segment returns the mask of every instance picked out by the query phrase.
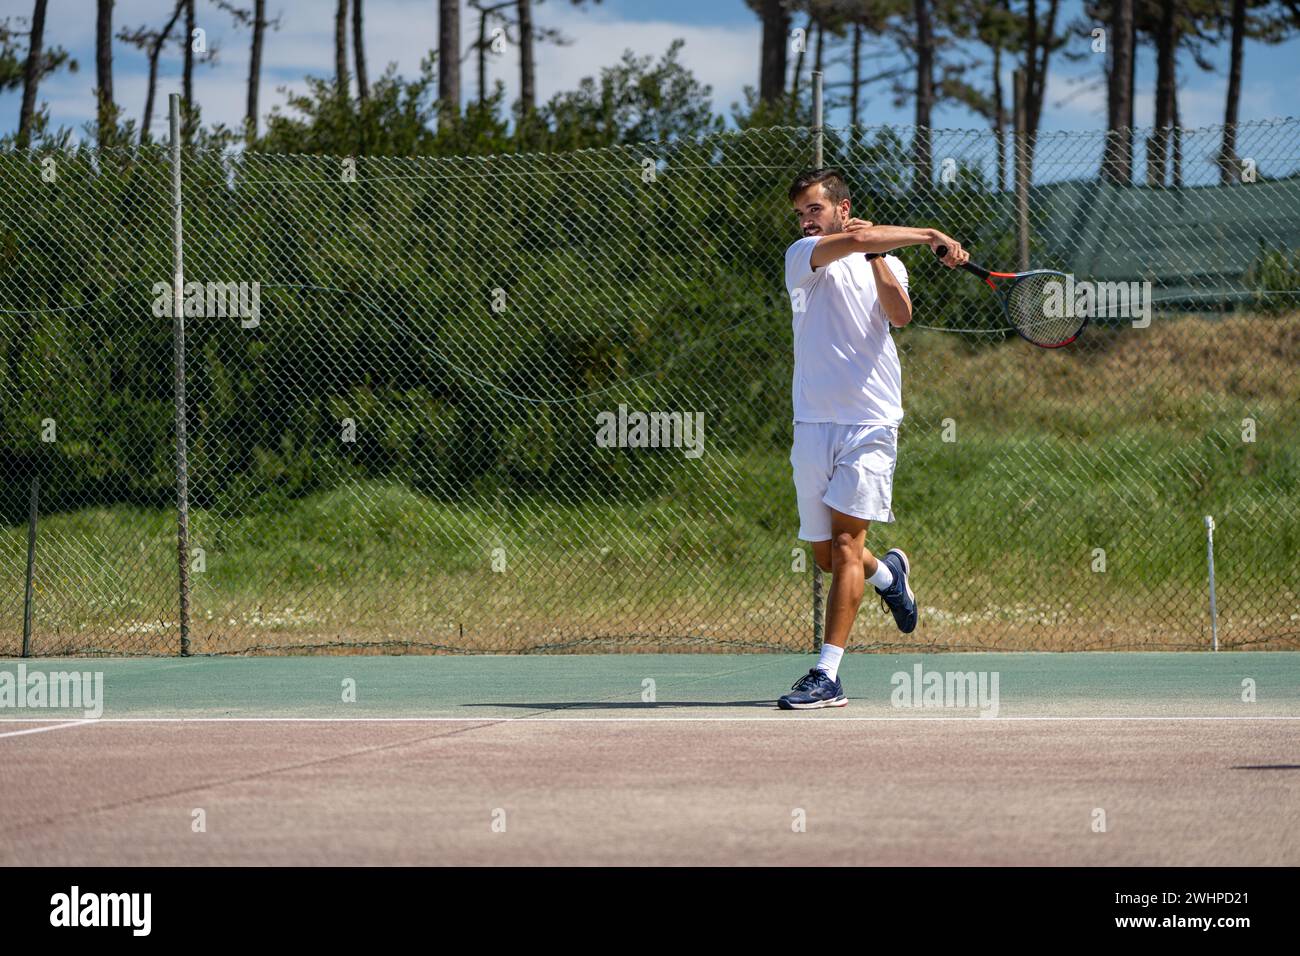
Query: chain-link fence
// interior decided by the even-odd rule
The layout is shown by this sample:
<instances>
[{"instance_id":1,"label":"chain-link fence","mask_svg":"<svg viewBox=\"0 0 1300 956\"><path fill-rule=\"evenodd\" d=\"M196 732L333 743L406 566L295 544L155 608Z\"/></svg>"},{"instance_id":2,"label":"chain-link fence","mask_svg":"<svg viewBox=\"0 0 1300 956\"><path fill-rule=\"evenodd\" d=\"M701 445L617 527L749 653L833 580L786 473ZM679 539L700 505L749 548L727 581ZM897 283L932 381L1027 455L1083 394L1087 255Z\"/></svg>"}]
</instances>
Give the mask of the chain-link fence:
<instances>
[{"instance_id":1,"label":"chain-link fence","mask_svg":"<svg viewBox=\"0 0 1300 956\"><path fill-rule=\"evenodd\" d=\"M487 651L805 649L812 647L811 558L797 531L789 464L791 343L782 251L798 234L784 193L814 153L809 130L765 128L679 143L490 158L351 159L189 151L183 161L192 651L204 653L307 649ZM891 524L871 528L873 550L902 545L911 555L922 623L906 640L867 602L852 637L854 647L1045 649L1209 647L1204 515L1214 515L1220 639L1224 647L1296 647L1300 628L1300 120L1240 127L1238 173L1221 183L1218 129L1178 132L1179 186L1146 186L1140 133L1134 186L1100 181L1104 134L1041 134L1022 226L1008 156L989 132L932 132L933 183L916 182L910 129L827 130L825 161L849 172L856 214L875 221L937 226L963 240L985 266L1014 268L1021 232L1032 264L1095 280L1152 283L1151 317L1098 319L1073 347L1049 353L1008 335L994 297L973 277L940 268L924 249L904 250L917 318L896 336L903 362L905 410ZM30 641L33 653L175 653L179 648L171 298L171 181L166 150L0 155L0 305L5 319L0 460L5 489L0 652L21 646L31 484L40 483Z\"/></svg>"}]
</instances>

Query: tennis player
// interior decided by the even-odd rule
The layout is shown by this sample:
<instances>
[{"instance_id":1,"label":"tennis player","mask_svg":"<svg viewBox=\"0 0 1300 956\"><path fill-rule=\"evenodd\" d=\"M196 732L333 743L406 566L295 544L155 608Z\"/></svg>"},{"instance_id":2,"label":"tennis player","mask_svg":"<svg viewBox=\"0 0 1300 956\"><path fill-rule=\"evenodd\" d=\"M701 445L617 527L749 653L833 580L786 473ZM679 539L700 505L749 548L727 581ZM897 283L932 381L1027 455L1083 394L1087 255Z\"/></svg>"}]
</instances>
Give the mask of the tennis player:
<instances>
[{"instance_id":1,"label":"tennis player","mask_svg":"<svg viewBox=\"0 0 1300 956\"><path fill-rule=\"evenodd\" d=\"M947 246L944 264L955 268L969 259L959 243L937 229L879 225L850 216L850 195L842 173L824 168L798 176L788 192L803 235L785 253L786 286L792 300L794 361L792 466L800 524L799 538L811 542L817 566L832 574L820 660L779 702L781 709L813 709L846 705L847 699L837 671L867 583L872 585L904 634L915 629L919 610L908 580L910 566L905 552L894 548L878 559L864 546L870 522L892 522L891 495L897 448L897 431L903 417L900 362L889 330L905 326L912 318L906 268L889 250L911 245Z\"/></svg>"}]
</instances>

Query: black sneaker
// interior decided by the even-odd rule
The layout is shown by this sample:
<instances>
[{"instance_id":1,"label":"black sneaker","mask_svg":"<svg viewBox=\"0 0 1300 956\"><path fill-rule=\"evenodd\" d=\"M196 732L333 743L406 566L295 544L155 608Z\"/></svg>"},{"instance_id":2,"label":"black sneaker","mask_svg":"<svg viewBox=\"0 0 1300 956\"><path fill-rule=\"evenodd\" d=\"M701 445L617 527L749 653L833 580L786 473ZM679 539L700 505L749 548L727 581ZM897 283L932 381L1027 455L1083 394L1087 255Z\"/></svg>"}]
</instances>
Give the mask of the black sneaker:
<instances>
[{"instance_id":1,"label":"black sneaker","mask_svg":"<svg viewBox=\"0 0 1300 956\"><path fill-rule=\"evenodd\" d=\"M792 692L781 697L778 702L779 709L813 709L844 706L848 703L838 676L833 682L824 671L814 668L796 682L792 687Z\"/></svg>"},{"instance_id":2,"label":"black sneaker","mask_svg":"<svg viewBox=\"0 0 1300 956\"><path fill-rule=\"evenodd\" d=\"M888 566L893 574L893 582L886 590L875 589L881 598L882 604L890 610L900 631L904 633L911 633L917 625L919 610L913 593L908 583L908 578L910 567L906 554L900 549L891 549L880 560Z\"/></svg>"}]
</instances>

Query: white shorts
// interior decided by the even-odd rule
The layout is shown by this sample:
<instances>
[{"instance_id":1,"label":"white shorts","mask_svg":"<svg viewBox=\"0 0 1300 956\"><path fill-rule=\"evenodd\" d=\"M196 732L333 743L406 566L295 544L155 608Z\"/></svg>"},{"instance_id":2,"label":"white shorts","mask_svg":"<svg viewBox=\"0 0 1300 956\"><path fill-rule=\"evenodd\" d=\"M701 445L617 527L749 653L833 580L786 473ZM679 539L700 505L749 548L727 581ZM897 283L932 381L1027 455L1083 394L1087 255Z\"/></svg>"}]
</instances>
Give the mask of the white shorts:
<instances>
[{"instance_id":1,"label":"white shorts","mask_svg":"<svg viewBox=\"0 0 1300 956\"><path fill-rule=\"evenodd\" d=\"M894 520L891 508L892 482L897 456L897 428L893 426L795 422L791 459L800 521L799 538L810 542L831 539L831 510L874 522L890 522Z\"/></svg>"}]
</instances>

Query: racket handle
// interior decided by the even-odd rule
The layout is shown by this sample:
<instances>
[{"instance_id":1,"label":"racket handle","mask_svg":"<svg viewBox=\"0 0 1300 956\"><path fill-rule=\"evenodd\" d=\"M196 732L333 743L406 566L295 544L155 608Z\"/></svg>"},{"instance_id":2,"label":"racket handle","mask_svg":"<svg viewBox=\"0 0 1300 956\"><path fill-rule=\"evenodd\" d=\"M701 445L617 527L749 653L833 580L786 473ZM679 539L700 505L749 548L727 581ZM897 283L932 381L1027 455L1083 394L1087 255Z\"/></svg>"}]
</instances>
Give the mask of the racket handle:
<instances>
[{"instance_id":1,"label":"racket handle","mask_svg":"<svg viewBox=\"0 0 1300 956\"><path fill-rule=\"evenodd\" d=\"M958 267L979 277L984 280L989 281L991 273L982 267L969 260ZM934 249L936 257L943 261L949 250L946 245L941 245Z\"/></svg>"}]
</instances>

